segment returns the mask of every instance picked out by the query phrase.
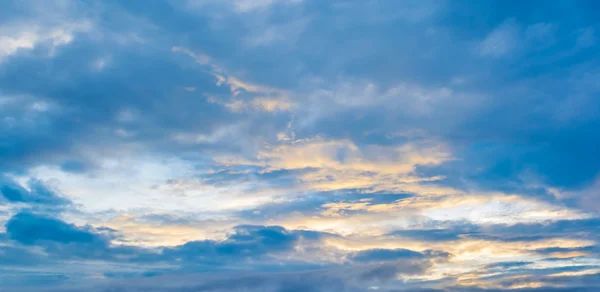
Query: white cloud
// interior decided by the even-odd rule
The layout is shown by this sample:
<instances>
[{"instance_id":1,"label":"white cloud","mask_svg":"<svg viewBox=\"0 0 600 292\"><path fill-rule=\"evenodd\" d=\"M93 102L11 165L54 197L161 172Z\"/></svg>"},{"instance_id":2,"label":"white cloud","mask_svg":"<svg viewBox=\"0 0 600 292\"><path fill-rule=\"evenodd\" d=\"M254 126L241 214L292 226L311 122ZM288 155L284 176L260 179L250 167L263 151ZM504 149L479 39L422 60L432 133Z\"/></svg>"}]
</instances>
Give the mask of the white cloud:
<instances>
[{"instance_id":1,"label":"white cloud","mask_svg":"<svg viewBox=\"0 0 600 292\"><path fill-rule=\"evenodd\" d=\"M405 144L398 146L369 146L363 149L348 140L329 140L317 137L311 139L291 140L290 136L280 134L277 138L281 142L276 145L266 145L258 154L254 161L241 161L233 157L223 157L215 159L221 166L244 165L255 165L264 168L269 171L288 170L311 170L305 172L297 177L298 185L291 188L290 192L303 191L334 191L348 189L368 189L368 192L386 191L391 192L404 192L424 194L452 193L453 189L437 187L431 184L426 186L419 183L426 181L431 182L441 179L437 177L421 177L413 173L418 165L438 165L447 161L453 159L442 144L434 142L426 143Z\"/></svg>"},{"instance_id":2,"label":"white cloud","mask_svg":"<svg viewBox=\"0 0 600 292\"><path fill-rule=\"evenodd\" d=\"M478 51L482 56L495 57L502 57L507 55L514 51L519 46L519 31L518 27L514 21L510 20L498 26L490 33L484 39L478 46Z\"/></svg>"},{"instance_id":3,"label":"white cloud","mask_svg":"<svg viewBox=\"0 0 600 292\"><path fill-rule=\"evenodd\" d=\"M185 47L173 46L172 49L173 52L181 52L191 57L198 63L202 65L206 65L210 64L212 60L209 56L202 53L199 53L193 52Z\"/></svg>"},{"instance_id":4,"label":"white cloud","mask_svg":"<svg viewBox=\"0 0 600 292\"><path fill-rule=\"evenodd\" d=\"M229 1L209 0L188 0L187 3L189 8L196 9L204 8L210 5L222 5L228 7L232 10L237 13L243 14L257 11L258 10L264 10L276 5L291 5L300 3L304 0L233 0Z\"/></svg>"},{"instance_id":5,"label":"white cloud","mask_svg":"<svg viewBox=\"0 0 600 292\"><path fill-rule=\"evenodd\" d=\"M24 32L19 35L15 37L10 37L4 36L0 37L0 60L15 53L21 49L32 49L37 41L38 38L36 34L29 32Z\"/></svg>"},{"instance_id":6,"label":"white cloud","mask_svg":"<svg viewBox=\"0 0 600 292\"><path fill-rule=\"evenodd\" d=\"M77 33L88 31L91 29L91 23L87 21L82 21L48 27L38 24L15 24L6 26L0 30L0 61L23 50L31 50L40 45L45 43L48 47L48 56L54 55L56 48L71 43Z\"/></svg>"},{"instance_id":7,"label":"white cloud","mask_svg":"<svg viewBox=\"0 0 600 292\"><path fill-rule=\"evenodd\" d=\"M96 59L90 63L90 68L91 66L92 71L100 72L104 70L106 67L110 66L112 59L110 56L104 56L106 57L101 57Z\"/></svg>"}]
</instances>

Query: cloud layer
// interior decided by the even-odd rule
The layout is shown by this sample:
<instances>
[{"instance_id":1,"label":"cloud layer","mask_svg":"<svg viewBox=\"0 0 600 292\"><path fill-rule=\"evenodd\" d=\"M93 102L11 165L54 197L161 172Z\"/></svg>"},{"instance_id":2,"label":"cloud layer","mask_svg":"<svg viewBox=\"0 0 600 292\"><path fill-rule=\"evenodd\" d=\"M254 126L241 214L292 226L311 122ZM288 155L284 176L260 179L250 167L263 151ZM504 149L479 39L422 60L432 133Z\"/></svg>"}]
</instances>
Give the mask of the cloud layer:
<instances>
[{"instance_id":1,"label":"cloud layer","mask_svg":"<svg viewBox=\"0 0 600 292\"><path fill-rule=\"evenodd\" d=\"M597 4L583 1L486 1L457 3L450 1L254 1L170 0L117 2L12 0L0 3L0 291L315 291L595 291L600 288L599 223L600 126L598 34L600 30Z\"/></svg>"}]
</instances>

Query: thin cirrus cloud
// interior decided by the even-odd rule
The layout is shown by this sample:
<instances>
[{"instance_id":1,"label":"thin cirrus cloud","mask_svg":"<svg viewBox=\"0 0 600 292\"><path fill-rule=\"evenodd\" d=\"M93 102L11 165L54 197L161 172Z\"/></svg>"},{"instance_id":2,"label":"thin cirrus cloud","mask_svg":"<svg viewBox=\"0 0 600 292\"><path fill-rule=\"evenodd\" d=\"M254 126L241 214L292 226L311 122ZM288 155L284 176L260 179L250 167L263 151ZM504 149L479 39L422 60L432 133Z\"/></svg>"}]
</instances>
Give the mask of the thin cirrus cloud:
<instances>
[{"instance_id":1,"label":"thin cirrus cloud","mask_svg":"<svg viewBox=\"0 0 600 292\"><path fill-rule=\"evenodd\" d=\"M393 1L200 1L108 2L31 0L0 3L0 200L0 291L106 291L115 289L173 291L597 291L600 273L597 202L600 146L598 38L597 4L581 1L505 2Z\"/></svg>"}]
</instances>

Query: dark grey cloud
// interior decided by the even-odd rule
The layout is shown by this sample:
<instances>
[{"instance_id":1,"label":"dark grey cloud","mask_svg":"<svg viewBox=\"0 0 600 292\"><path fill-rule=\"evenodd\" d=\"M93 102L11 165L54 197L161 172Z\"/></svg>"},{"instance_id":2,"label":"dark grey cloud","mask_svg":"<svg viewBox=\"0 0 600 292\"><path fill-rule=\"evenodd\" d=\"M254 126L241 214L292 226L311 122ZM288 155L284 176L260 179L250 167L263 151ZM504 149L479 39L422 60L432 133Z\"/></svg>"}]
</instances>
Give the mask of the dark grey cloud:
<instances>
[{"instance_id":1,"label":"dark grey cloud","mask_svg":"<svg viewBox=\"0 0 600 292\"><path fill-rule=\"evenodd\" d=\"M332 291L364 291L372 285L378 285L392 280L398 272L405 272L407 268L415 268L410 266L392 265L383 265L356 267L305 272L254 274L221 275L199 274L180 276L161 276L149 278L139 278L114 281L93 286L81 286L74 288L67 286L58 290L48 289L48 291L78 291L78 289L85 289L89 291L216 291L307 291L321 291L325 292Z\"/></svg>"},{"instance_id":2,"label":"dark grey cloud","mask_svg":"<svg viewBox=\"0 0 600 292\"><path fill-rule=\"evenodd\" d=\"M3 199L9 203L21 203L36 206L66 206L72 204L69 200L58 194L42 182L34 180L28 182L27 185L28 189L26 189L12 180L5 177L0 177L0 195L2 195Z\"/></svg>"},{"instance_id":3,"label":"dark grey cloud","mask_svg":"<svg viewBox=\"0 0 600 292\"><path fill-rule=\"evenodd\" d=\"M343 270L354 275L363 282L392 280L399 274L413 274L422 272L431 266L430 259L448 256L442 252L430 252L422 253L406 250L368 250L350 255L352 262L347 266L331 263L325 265L312 263L308 259L304 261L284 259L286 254L293 254L300 240L304 243L312 241L316 242L331 235L314 231L288 230L278 226L238 226L223 240L217 241L213 240L193 241L176 247L148 248L110 244L116 231L69 224L59 219L33 213L22 212L14 215L6 224L6 232L3 236L2 255L2 266L8 268L22 267L26 270L39 266L64 265L60 272L53 278L57 281L69 279L79 283L81 275L75 270L63 269L70 266L69 261L81 262L90 261L131 266L135 270L128 272L106 272L108 278L133 278L142 276L149 277L160 275L175 275L181 273L212 273L220 270L226 273L237 270L240 264L255 269L276 272L286 268L276 268L282 264L296 270L311 270L327 268L323 273L337 276L338 270ZM303 272L296 275L292 272L281 277L273 275L261 276L254 280L273 289L282 289L288 285L297 286L294 290L321 284L307 282L303 287L294 281L303 277L317 277L321 272ZM186 288L210 291L212 284L226 290L229 285L244 287L244 282L254 276L241 279L241 283L236 283L229 280L218 281L212 278L220 275L205 275L201 276L208 284ZM326 281L337 281L343 288L352 283L330 276L325 276ZM27 275L16 276L12 275L15 281L27 279ZM15 287L30 285L22 282ZM1 277L10 277L11 275L3 273Z\"/></svg>"},{"instance_id":4,"label":"dark grey cloud","mask_svg":"<svg viewBox=\"0 0 600 292\"><path fill-rule=\"evenodd\" d=\"M355 272L347 270L332 271L304 272L266 274L218 276L197 275L177 276L165 276L150 278L141 278L115 281L97 286L82 286L75 288L66 286L58 290L54 289L49 289L41 291L80 291L77 289L86 289L86 291L158 291L163 292L178 291L271 291L275 292L294 291L320 291L324 292L339 291L357 292L369 290L370 285L380 285L384 282L373 281L357 278ZM455 286L443 288L407 288L401 283L396 283L396 288L380 288L379 290L390 292L510 292L540 292L544 291L557 292L588 292L595 291L594 285L584 286L529 288L503 289L483 288L471 286ZM556 284L579 284L583 281L592 281L597 284L597 275L592 276L556 277Z\"/></svg>"},{"instance_id":5,"label":"dark grey cloud","mask_svg":"<svg viewBox=\"0 0 600 292\"><path fill-rule=\"evenodd\" d=\"M418 258L422 258L425 256L421 253L405 249L372 249L370 250L365 250L358 252L354 253L351 257L352 260L359 262L371 262L388 261L392 261L405 258L410 259Z\"/></svg>"},{"instance_id":6,"label":"dark grey cloud","mask_svg":"<svg viewBox=\"0 0 600 292\"><path fill-rule=\"evenodd\" d=\"M6 224L6 232L10 238L26 245L31 245L39 242L48 241L66 244L71 243L94 244L107 244L106 239L96 234L89 230L79 228L74 225L68 224L60 220L37 215L29 213L18 213L11 218Z\"/></svg>"},{"instance_id":7,"label":"dark grey cloud","mask_svg":"<svg viewBox=\"0 0 600 292\"><path fill-rule=\"evenodd\" d=\"M501 263L497 263L486 265L485 268L488 269L503 269L519 267L527 266L528 265L533 263L531 262L499 262Z\"/></svg>"},{"instance_id":8,"label":"dark grey cloud","mask_svg":"<svg viewBox=\"0 0 600 292\"><path fill-rule=\"evenodd\" d=\"M35 246L43 248L51 257L60 258L96 259L111 261L148 262L168 262L202 266L210 268L226 267L237 262L244 262L282 252L292 252L299 240L317 241L328 234L318 232L298 230L287 230L279 226L261 226L241 225L234 228L234 232L228 235L226 239L219 241L211 240L191 241L182 245L154 250L141 247L112 245L111 240L115 239L116 230L102 228L82 227L67 223L59 219L33 213L22 212L14 215L6 223L6 237L25 246Z\"/></svg>"}]
</instances>

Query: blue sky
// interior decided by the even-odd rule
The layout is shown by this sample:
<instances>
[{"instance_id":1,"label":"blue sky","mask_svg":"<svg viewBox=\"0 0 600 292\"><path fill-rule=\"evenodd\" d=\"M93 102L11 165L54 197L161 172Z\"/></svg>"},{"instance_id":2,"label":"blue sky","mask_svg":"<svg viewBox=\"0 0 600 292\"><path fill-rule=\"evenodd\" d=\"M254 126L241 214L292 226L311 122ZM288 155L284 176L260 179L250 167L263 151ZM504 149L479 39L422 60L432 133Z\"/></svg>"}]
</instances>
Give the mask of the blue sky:
<instances>
[{"instance_id":1,"label":"blue sky","mask_svg":"<svg viewBox=\"0 0 600 292\"><path fill-rule=\"evenodd\" d=\"M0 290L5 291L289 291L419 291L423 292L482 291L597 291L600 287L600 130L600 8L595 1L397 1L231 0L79 1L9 0L0 2Z\"/></svg>"}]
</instances>

